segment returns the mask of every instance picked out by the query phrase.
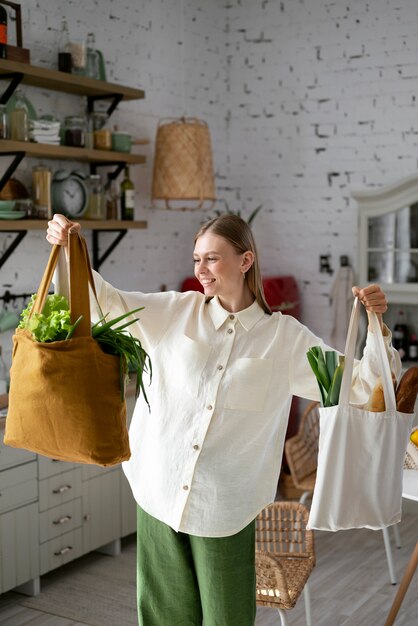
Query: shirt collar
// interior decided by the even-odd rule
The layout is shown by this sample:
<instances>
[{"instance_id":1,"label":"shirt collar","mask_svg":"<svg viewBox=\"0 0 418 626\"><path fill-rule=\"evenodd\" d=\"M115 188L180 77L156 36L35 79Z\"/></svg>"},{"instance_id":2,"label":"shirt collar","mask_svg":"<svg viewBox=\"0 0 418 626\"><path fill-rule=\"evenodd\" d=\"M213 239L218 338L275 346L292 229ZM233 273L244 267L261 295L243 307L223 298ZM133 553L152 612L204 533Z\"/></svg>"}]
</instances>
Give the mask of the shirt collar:
<instances>
[{"instance_id":1,"label":"shirt collar","mask_svg":"<svg viewBox=\"0 0 418 626\"><path fill-rule=\"evenodd\" d=\"M229 317L230 315L234 315L239 321L245 330L248 331L263 317L264 312L256 300L247 308L241 311L234 313L229 312L222 307L217 296L215 296L208 302L209 311L212 321L217 331Z\"/></svg>"}]
</instances>

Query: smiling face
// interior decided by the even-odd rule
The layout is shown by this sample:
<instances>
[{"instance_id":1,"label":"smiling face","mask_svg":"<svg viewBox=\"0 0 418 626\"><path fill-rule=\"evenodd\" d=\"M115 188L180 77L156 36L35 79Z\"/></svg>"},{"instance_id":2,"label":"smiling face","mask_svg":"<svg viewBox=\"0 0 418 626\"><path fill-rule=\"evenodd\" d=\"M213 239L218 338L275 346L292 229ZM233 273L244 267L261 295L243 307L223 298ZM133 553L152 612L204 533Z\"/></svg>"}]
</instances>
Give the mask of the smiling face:
<instances>
[{"instance_id":1,"label":"smiling face","mask_svg":"<svg viewBox=\"0 0 418 626\"><path fill-rule=\"evenodd\" d=\"M206 296L218 296L227 309L232 302L232 306L248 306L248 289L245 282L245 273L253 263L253 253L249 251L239 254L231 244L224 238L207 231L196 240L194 252L194 269L195 275L203 287Z\"/></svg>"}]
</instances>

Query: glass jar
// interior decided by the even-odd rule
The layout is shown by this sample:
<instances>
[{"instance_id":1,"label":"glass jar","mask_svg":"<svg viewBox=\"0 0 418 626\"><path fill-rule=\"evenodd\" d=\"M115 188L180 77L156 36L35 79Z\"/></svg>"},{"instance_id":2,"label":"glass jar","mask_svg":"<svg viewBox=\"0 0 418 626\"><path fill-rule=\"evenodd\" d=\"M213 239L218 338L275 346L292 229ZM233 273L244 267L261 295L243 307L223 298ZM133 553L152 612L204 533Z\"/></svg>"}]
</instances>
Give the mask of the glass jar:
<instances>
[{"instance_id":1,"label":"glass jar","mask_svg":"<svg viewBox=\"0 0 418 626\"><path fill-rule=\"evenodd\" d=\"M52 219L51 186L52 177L50 168L41 164L32 168L32 198L36 217L43 219Z\"/></svg>"},{"instance_id":2,"label":"glass jar","mask_svg":"<svg viewBox=\"0 0 418 626\"><path fill-rule=\"evenodd\" d=\"M0 105L0 139L7 139L8 137L8 119L5 105Z\"/></svg>"},{"instance_id":3,"label":"glass jar","mask_svg":"<svg viewBox=\"0 0 418 626\"><path fill-rule=\"evenodd\" d=\"M104 188L99 174L91 174L88 179L88 183L89 197L87 209L83 216L85 219L100 220L106 219L106 208Z\"/></svg>"},{"instance_id":4,"label":"glass jar","mask_svg":"<svg viewBox=\"0 0 418 626\"><path fill-rule=\"evenodd\" d=\"M82 116L69 116L65 118L63 128L63 136L64 144L68 146L79 147L85 147L86 121Z\"/></svg>"},{"instance_id":5,"label":"glass jar","mask_svg":"<svg viewBox=\"0 0 418 626\"><path fill-rule=\"evenodd\" d=\"M29 141L29 121L28 108L23 92L18 88L15 93L15 98L13 108L9 113L10 135L10 139L17 141Z\"/></svg>"},{"instance_id":6,"label":"glass jar","mask_svg":"<svg viewBox=\"0 0 418 626\"><path fill-rule=\"evenodd\" d=\"M107 113L103 112L95 112L93 115L93 124L94 144L94 148L100 150L111 150L112 144L111 132L106 126L108 119Z\"/></svg>"}]
</instances>

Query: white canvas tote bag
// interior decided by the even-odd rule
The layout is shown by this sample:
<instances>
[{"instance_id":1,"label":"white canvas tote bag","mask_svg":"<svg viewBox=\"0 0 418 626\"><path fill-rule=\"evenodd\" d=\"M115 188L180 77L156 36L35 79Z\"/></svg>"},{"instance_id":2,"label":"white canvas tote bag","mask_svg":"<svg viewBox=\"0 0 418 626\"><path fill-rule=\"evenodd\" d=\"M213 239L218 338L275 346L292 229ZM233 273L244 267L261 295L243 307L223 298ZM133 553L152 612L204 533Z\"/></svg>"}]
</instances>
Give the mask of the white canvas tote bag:
<instances>
[{"instance_id":1,"label":"white canvas tote bag","mask_svg":"<svg viewBox=\"0 0 418 626\"><path fill-rule=\"evenodd\" d=\"M399 522L401 518L401 508L403 465L408 440L412 425L413 415L397 412L395 396L388 359L380 326L376 314L372 315L371 326L376 339L378 357L381 369L386 408L386 412L371 412L349 405L349 398L351 386L355 347L359 321L360 305L355 298L348 333L345 351L345 364L340 393L339 405L320 409L320 431L317 475L308 525L312 529L335 531L343 529L358 528L380 529Z\"/></svg>"}]
</instances>

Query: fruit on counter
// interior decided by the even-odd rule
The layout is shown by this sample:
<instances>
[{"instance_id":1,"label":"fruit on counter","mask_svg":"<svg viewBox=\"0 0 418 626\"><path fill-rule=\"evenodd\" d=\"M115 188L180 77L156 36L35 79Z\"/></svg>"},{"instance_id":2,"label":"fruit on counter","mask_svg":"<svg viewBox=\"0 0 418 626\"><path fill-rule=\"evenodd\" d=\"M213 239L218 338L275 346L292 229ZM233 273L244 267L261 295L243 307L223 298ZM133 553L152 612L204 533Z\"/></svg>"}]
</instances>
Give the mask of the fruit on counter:
<instances>
[{"instance_id":1,"label":"fruit on counter","mask_svg":"<svg viewBox=\"0 0 418 626\"><path fill-rule=\"evenodd\" d=\"M384 394L382 379L379 377L373 389L368 402L365 406L364 409L371 412L383 412L386 410ZM396 388L397 381L395 376L392 371L392 379L395 390Z\"/></svg>"},{"instance_id":2,"label":"fruit on counter","mask_svg":"<svg viewBox=\"0 0 418 626\"><path fill-rule=\"evenodd\" d=\"M410 440L418 447L418 428L412 432L410 436Z\"/></svg>"},{"instance_id":3,"label":"fruit on counter","mask_svg":"<svg viewBox=\"0 0 418 626\"><path fill-rule=\"evenodd\" d=\"M398 385L396 392L396 399L397 411L405 413L413 413L418 391L418 366L416 366L408 369L403 375Z\"/></svg>"}]
</instances>

